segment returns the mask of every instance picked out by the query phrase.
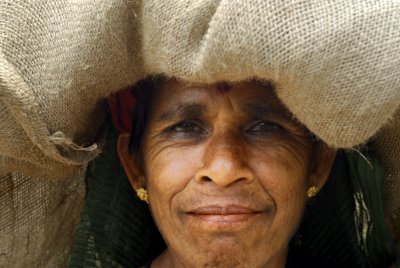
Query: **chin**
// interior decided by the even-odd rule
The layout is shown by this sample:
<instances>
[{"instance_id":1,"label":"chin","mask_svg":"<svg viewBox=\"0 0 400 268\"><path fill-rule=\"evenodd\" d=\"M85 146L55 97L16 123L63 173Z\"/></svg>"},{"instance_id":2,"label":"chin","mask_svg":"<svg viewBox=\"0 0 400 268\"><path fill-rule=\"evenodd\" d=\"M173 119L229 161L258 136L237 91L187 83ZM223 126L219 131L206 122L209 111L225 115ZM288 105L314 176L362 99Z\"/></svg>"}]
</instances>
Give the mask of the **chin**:
<instances>
[{"instance_id":1,"label":"chin","mask_svg":"<svg viewBox=\"0 0 400 268\"><path fill-rule=\"evenodd\" d=\"M254 265L250 265L249 261L246 255L242 249L237 248L226 245L224 246L221 245L216 247L212 246L208 248L206 254L199 259L197 263L201 265L195 267L219 267L228 268L235 267L254 267Z\"/></svg>"},{"instance_id":2,"label":"chin","mask_svg":"<svg viewBox=\"0 0 400 268\"><path fill-rule=\"evenodd\" d=\"M235 237L234 235L228 234L219 233L217 237L213 237L212 241L208 241L208 243L204 243L201 247L202 254L196 254L198 258L196 267L256 267L260 266L255 263L256 259L250 259L255 253L249 252L250 247L241 242L239 238Z\"/></svg>"}]
</instances>

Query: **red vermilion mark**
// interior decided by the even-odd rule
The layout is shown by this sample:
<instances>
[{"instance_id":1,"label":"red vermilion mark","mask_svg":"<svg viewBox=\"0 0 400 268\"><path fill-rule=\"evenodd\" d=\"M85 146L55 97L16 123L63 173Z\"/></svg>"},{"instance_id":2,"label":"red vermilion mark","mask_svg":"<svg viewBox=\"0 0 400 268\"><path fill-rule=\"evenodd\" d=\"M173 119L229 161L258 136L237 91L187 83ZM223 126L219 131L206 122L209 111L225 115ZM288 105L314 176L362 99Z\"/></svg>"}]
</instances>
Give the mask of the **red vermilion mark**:
<instances>
[{"instance_id":1,"label":"red vermilion mark","mask_svg":"<svg viewBox=\"0 0 400 268\"><path fill-rule=\"evenodd\" d=\"M216 91L218 95L223 95L230 91L232 87L231 85L226 82L220 82L216 84Z\"/></svg>"}]
</instances>

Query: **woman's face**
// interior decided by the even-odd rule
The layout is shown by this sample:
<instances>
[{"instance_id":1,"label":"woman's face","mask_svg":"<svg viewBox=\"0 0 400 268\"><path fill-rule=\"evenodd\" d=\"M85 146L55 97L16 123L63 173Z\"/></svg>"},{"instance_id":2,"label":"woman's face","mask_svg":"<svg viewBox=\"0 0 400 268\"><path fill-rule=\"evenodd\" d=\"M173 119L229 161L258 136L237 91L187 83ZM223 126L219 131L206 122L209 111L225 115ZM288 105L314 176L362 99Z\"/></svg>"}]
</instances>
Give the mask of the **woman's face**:
<instances>
[{"instance_id":1,"label":"woman's face","mask_svg":"<svg viewBox=\"0 0 400 268\"><path fill-rule=\"evenodd\" d=\"M196 267L257 267L284 266L289 242L301 220L306 200L307 188L319 182L311 160L313 156L312 143L304 128L293 120L275 96L270 87L253 82L235 84L228 90L220 90L217 85L188 84L171 80L158 90L151 109L142 147L142 164L134 163L142 172L149 198L149 204L153 217L167 244L167 250L163 257L175 266Z\"/></svg>"}]
</instances>

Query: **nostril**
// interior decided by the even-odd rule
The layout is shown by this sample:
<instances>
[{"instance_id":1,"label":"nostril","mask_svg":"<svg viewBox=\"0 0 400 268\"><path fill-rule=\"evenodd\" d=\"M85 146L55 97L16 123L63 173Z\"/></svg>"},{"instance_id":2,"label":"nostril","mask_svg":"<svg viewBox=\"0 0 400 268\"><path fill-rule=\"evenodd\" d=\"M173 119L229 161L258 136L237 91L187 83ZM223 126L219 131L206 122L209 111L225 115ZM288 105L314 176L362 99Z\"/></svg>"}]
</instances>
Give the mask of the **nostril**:
<instances>
[{"instance_id":1,"label":"nostril","mask_svg":"<svg viewBox=\"0 0 400 268\"><path fill-rule=\"evenodd\" d=\"M239 177L238 180L237 178L235 182L245 182L249 180L248 178L244 177Z\"/></svg>"},{"instance_id":2,"label":"nostril","mask_svg":"<svg viewBox=\"0 0 400 268\"><path fill-rule=\"evenodd\" d=\"M211 182L212 180L210 177L206 176L202 176L200 179L200 181L205 182Z\"/></svg>"},{"instance_id":3,"label":"nostril","mask_svg":"<svg viewBox=\"0 0 400 268\"><path fill-rule=\"evenodd\" d=\"M199 168L199 169L194 176L194 180L198 183L201 183L205 185L211 183L211 182L223 187L238 183L251 183L254 179L252 170L246 165L242 164L237 161L224 161L220 159L215 159L212 162Z\"/></svg>"}]
</instances>

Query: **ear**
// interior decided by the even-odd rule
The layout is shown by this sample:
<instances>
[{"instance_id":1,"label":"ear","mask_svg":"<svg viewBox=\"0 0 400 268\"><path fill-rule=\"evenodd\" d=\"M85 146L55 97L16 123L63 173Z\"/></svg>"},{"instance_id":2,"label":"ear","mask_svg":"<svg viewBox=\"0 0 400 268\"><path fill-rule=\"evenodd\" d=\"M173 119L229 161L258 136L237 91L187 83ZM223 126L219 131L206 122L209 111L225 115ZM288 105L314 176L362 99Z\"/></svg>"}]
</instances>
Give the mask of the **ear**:
<instances>
[{"instance_id":1,"label":"ear","mask_svg":"<svg viewBox=\"0 0 400 268\"><path fill-rule=\"evenodd\" d=\"M310 177L309 186L316 186L319 190L323 187L329 177L331 169L335 159L336 155L336 151L334 148L330 147L324 143L320 143L314 150L314 155L312 159L314 163L312 167L311 175Z\"/></svg>"},{"instance_id":2,"label":"ear","mask_svg":"<svg viewBox=\"0 0 400 268\"><path fill-rule=\"evenodd\" d=\"M126 174L132 186L135 190L145 186L145 179L140 162L137 155L129 153L130 133L123 133L118 136L117 143L117 152Z\"/></svg>"}]
</instances>

